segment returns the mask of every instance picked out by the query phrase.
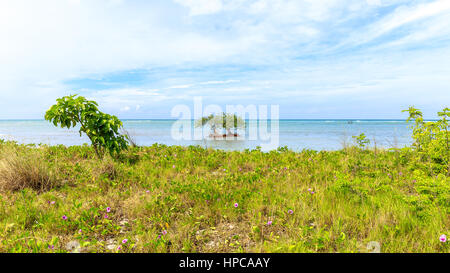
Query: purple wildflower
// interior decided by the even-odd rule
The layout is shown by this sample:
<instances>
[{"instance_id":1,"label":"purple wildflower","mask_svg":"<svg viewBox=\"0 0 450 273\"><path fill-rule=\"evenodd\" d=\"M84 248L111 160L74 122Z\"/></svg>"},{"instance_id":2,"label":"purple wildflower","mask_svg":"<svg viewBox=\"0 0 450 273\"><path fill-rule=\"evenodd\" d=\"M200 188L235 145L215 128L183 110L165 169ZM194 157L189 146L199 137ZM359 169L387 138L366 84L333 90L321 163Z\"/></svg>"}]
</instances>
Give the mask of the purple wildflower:
<instances>
[{"instance_id":1,"label":"purple wildflower","mask_svg":"<svg viewBox=\"0 0 450 273\"><path fill-rule=\"evenodd\" d=\"M128 241L128 239L123 239L122 242L122 244L126 244Z\"/></svg>"},{"instance_id":2,"label":"purple wildflower","mask_svg":"<svg viewBox=\"0 0 450 273\"><path fill-rule=\"evenodd\" d=\"M109 207L107 207L106 210L107 213L111 212L111 208Z\"/></svg>"},{"instance_id":3,"label":"purple wildflower","mask_svg":"<svg viewBox=\"0 0 450 273\"><path fill-rule=\"evenodd\" d=\"M67 220L67 216L65 215L63 215L62 218L63 220Z\"/></svg>"},{"instance_id":4,"label":"purple wildflower","mask_svg":"<svg viewBox=\"0 0 450 273\"><path fill-rule=\"evenodd\" d=\"M447 240L446 234L445 236L444 234L440 236L439 239L440 241L445 243Z\"/></svg>"},{"instance_id":5,"label":"purple wildflower","mask_svg":"<svg viewBox=\"0 0 450 273\"><path fill-rule=\"evenodd\" d=\"M289 209L291 210L288 210L289 215L290 214L293 214L293 210Z\"/></svg>"},{"instance_id":6,"label":"purple wildflower","mask_svg":"<svg viewBox=\"0 0 450 273\"><path fill-rule=\"evenodd\" d=\"M234 206L236 209L238 207L238 203L235 203Z\"/></svg>"}]
</instances>

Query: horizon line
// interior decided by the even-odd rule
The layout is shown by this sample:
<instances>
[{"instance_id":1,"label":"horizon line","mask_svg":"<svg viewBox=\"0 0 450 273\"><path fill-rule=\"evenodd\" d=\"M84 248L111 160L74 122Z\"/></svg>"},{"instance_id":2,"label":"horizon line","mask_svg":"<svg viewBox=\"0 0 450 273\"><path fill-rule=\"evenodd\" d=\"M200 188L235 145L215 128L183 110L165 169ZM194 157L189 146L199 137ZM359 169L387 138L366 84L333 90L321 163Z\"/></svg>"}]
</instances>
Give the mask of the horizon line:
<instances>
[{"instance_id":1,"label":"horizon line","mask_svg":"<svg viewBox=\"0 0 450 273\"><path fill-rule=\"evenodd\" d=\"M336 119L322 118L280 118L279 121L296 121L300 120L307 121L405 121L406 123L406 119L397 119L375 118L340 118ZM166 118L125 118L119 120L126 121L146 121L155 120L166 121L189 120L194 121L197 119L186 119ZM23 118L25 119L0 119L0 121L47 121L44 119ZM424 121L436 121L440 119L424 119ZM268 118L262 120L273 120ZM250 120L249 118L244 120ZM261 120L260 118L255 120Z\"/></svg>"}]
</instances>

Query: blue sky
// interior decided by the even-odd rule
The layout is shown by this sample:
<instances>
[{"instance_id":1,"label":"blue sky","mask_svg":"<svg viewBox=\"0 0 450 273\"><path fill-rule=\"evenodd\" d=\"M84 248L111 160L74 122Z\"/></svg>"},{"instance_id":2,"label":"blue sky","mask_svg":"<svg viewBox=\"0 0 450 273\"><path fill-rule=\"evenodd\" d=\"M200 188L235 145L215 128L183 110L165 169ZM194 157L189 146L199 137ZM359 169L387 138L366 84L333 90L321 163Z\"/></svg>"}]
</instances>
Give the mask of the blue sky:
<instances>
[{"instance_id":1,"label":"blue sky","mask_svg":"<svg viewBox=\"0 0 450 273\"><path fill-rule=\"evenodd\" d=\"M450 104L450 0L422 1L386 0L92 0L5 0L0 2L0 119L43 118L44 113L57 97L77 93L98 101L104 111L117 115L121 118L170 118L171 109L178 104L193 105L193 96L202 96L204 104L279 104L281 118L406 118L400 111L411 105L421 108L427 118L434 118L437 111Z\"/></svg>"}]
</instances>

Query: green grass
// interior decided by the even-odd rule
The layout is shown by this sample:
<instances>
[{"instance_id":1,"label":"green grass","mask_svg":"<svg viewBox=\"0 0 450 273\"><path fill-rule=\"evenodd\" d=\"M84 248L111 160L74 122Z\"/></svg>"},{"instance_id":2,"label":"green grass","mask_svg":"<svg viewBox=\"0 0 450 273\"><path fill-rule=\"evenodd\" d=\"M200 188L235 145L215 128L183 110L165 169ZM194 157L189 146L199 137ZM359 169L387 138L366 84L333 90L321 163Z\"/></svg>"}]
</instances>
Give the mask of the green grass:
<instances>
[{"instance_id":1,"label":"green grass","mask_svg":"<svg viewBox=\"0 0 450 273\"><path fill-rule=\"evenodd\" d=\"M409 149L393 151L381 150L363 150L353 147L337 151L310 151L294 152L286 149L265 153L258 150L228 152L197 147L186 147L155 145L150 147L132 148L118 160L96 158L93 149L87 146L68 147L60 146L27 146L10 143L0 144L0 252L68 252L67 244L80 244L81 252L368 252L367 244L372 241L380 242L382 252L450 252L450 245L439 241L441 234L450 235L450 179L432 163L417 161L415 153Z\"/></svg>"}]
</instances>

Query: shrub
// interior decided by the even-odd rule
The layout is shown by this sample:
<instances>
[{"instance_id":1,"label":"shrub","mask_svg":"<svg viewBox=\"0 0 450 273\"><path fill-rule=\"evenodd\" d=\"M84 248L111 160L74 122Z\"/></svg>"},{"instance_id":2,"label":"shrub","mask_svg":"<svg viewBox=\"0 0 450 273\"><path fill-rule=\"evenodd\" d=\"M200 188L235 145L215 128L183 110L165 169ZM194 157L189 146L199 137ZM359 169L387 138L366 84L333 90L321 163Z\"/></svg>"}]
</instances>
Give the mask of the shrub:
<instances>
[{"instance_id":1,"label":"shrub","mask_svg":"<svg viewBox=\"0 0 450 273\"><path fill-rule=\"evenodd\" d=\"M443 111L437 113L441 120L433 121L424 121L422 112L414 107L409 107L409 109L402 111L410 113L407 121L414 121L414 125L412 126L413 132L413 136L414 141L413 146L423 158L430 158L435 163L447 169L447 175L450 175L450 170L449 125L448 119L450 116L450 109L448 108L443 109Z\"/></svg>"},{"instance_id":2,"label":"shrub","mask_svg":"<svg viewBox=\"0 0 450 273\"><path fill-rule=\"evenodd\" d=\"M45 119L51 122L56 126L66 127L68 128L80 125L79 131L80 135L84 132L91 141L96 154L100 159L104 154L107 150L111 156L118 154L123 150L127 149L127 145L126 136L121 135L119 132L123 125L121 121L116 117L102 112L98 110L98 104L94 101L90 101L81 96L73 95L63 97L57 100L57 104L53 105L45 114Z\"/></svg>"},{"instance_id":3,"label":"shrub","mask_svg":"<svg viewBox=\"0 0 450 273\"><path fill-rule=\"evenodd\" d=\"M370 144L370 140L366 138L365 134L363 133L362 133L358 136L352 136L352 137L361 149L365 148L366 146Z\"/></svg>"}]
</instances>

